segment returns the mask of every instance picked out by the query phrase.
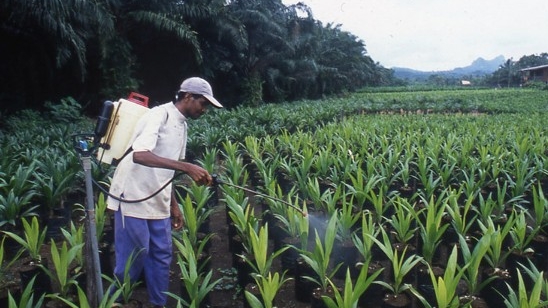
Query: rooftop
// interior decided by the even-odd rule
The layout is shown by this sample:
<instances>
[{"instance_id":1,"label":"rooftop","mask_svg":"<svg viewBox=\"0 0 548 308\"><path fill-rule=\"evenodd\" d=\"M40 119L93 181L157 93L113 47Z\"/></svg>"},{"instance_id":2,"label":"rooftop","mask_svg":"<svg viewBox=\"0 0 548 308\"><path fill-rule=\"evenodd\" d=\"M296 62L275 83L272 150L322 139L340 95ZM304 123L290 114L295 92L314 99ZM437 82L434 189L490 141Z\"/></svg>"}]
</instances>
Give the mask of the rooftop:
<instances>
[{"instance_id":1,"label":"rooftop","mask_svg":"<svg viewBox=\"0 0 548 308\"><path fill-rule=\"evenodd\" d=\"M538 66L525 68L520 70L521 71L528 71L535 70L539 69L548 68L548 64L544 65L542 65Z\"/></svg>"}]
</instances>

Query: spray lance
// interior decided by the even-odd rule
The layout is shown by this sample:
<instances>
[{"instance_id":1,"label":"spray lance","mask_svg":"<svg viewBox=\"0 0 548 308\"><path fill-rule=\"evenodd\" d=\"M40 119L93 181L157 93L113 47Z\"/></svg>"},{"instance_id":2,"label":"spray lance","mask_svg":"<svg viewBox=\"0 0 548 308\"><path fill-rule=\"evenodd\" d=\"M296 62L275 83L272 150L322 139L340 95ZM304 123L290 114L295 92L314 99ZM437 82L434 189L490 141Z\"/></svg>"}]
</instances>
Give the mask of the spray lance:
<instances>
[{"instance_id":1,"label":"spray lance","mask_svg":"<svg viewBox=\"0 0 548 308\"><path fill-rule=\"evenodd\" d=\"M273 200L284 204L294 209L303 215L303 217L307 217L307 213L303 211L303 210L288 202L278 198L258 192L259 191L252 190L248 188L231 183L221 180L217 174L212 174L213 184L217 185L221 184L233 187L250 193L255 195Z\"/></svg>"}]
</instances>

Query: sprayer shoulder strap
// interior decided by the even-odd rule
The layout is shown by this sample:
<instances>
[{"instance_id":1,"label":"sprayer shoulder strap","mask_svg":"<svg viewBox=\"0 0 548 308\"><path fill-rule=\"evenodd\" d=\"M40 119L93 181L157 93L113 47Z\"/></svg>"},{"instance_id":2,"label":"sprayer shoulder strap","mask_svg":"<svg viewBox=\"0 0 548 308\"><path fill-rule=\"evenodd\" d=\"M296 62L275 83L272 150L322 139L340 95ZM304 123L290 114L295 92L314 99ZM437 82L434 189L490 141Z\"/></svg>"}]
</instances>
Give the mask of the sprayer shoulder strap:
<instances>
[{"instance_id":1,"label":"sprayer shoulder strap","mask_svg":"<svg viewBox=\"0 0 548 308\"><path fill-rule=\"evenodd\" d=\"M117 159L115 158L113 158L112 163L111 165L116 167L119 163L121 161L130 153L133 151L133 148L130 146L121 157Z\"/></svg>"}]
</instances>

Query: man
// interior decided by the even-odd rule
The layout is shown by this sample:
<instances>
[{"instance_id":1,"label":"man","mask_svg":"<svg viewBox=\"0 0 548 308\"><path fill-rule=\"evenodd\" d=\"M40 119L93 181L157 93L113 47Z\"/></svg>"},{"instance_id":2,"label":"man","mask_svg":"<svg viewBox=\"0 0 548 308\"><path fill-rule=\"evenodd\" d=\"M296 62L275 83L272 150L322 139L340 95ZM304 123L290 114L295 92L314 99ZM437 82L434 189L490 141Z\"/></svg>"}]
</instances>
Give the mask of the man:
<instances>
[{"instance_id":1,"label":"man","mask_svg":"<svg viewBox=\"0 0 548 308\"><path fill-rule=\"evenodd\" d=\"M184 221L171 184L153 197L146 199L173 178L175 171L183 172L190 176L196 183L209 186L212 182L212 176L202 167L184 161L187 137L187 119L196 119L206 112L209 105L219 108L223 107L213 96L211 87L207 81L196 76L183 81L174 102L164 104L151 109L138 121L131 143L132 151L120 161L115 171L110 188L110 194L119 198L108 197L108 208L114 211L115 231L115 263L114 275L123 282L125 266L133 254L134 259L129 272L132 282L136 281L144 270L150 303L157 307L166 305L169 286L169 271L172 258L172 248L171 229L182 229ZM136 203L119 201L147 199Z\"/></svg>"}]
</instances>

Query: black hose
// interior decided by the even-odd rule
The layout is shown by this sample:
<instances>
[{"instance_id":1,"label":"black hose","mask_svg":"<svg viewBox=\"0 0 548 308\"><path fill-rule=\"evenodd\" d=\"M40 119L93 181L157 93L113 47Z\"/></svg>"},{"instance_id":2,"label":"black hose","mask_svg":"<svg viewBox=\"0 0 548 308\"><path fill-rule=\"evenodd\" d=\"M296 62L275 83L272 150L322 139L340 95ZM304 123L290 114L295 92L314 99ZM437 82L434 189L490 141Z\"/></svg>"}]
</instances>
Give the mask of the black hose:
<instances>
[{"instance_id":1,"label":"black hose","mask_svg":"<svg viewBox=\"0 0 548 308\"><path fill-rule=\"evenodd\" d=\"M95 185L105 194L115 200L126 203L140 203L152 198L158 194L174 181L176 178L184 174L185 173L181 173L177 174L171 179L158 189L157 191L150 195L141 199L127 200L123 198L112 195L110 192L103 187L99 183L94 180L92 180Z\"/></svg>"}]
</instances>

